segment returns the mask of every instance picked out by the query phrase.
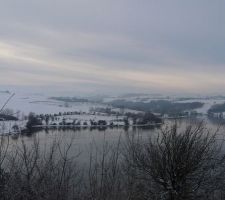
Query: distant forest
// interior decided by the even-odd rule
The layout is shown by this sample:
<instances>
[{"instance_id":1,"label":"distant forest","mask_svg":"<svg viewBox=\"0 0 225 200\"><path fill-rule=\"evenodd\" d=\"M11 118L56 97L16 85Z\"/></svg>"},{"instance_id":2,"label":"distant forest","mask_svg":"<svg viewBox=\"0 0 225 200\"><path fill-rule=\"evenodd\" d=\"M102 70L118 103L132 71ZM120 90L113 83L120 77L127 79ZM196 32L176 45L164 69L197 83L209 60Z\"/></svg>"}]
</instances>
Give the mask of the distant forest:
<instances>
[{"instance_id":1,"label":"distant forest","mask_svg":"<svg viewBox=\"0 0 225 200\"><path fill-rule=\"evenodd\" d=\"M205 104L200 102L181 103L176 103L164 100L160 100L148 102L149 103L141 102L134 102L122 100L116 100L111 103L112 105L112 106L120 108L125 108L143 111L148 112L152 112L166 114L172 114L181 113L187 110L191 110L195 109L200 108Z\"/></svg>"},{"instance_id":2,"label":"distant forest","mask_svg":"<svg viewBox=\"0 0 225 200\"><path fill-rule=\"evenodd\" d=\"M15 117L11 115L1 114L0 115L0 121L4 120L8 120L6 121L11 120L15 121L19 120Z\"/></svg>"},{"instance_id":3,"label":"distant forest","mask_svg":"<svg viewBox=\"0 0 225 200\"><path fill-rule=\"evenodd\" d=\"M214 105L210 108L208 112L211 113L216 113L225 112L225 103L221 104L218 104Z\"/></svg>"},{"instance_id":4,"label":"distant forest","mask_svg":"<svg viewBox=\"0 0 225 200\"><path fill-rule=\"evenodd\" d=\"M88 99L81 98L71 97L52 97L49 99L58 100L56 101L70 102L88 102Z\"/></svg>"}]
</instances>

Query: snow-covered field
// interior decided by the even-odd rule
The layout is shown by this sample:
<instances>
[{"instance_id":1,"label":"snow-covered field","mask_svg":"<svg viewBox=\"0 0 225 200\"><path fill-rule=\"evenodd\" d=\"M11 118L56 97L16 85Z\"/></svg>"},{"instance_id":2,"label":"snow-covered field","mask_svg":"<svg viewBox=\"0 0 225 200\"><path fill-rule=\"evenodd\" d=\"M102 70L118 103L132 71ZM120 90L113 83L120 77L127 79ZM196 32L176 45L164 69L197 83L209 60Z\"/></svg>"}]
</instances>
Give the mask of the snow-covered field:
<instances>
[{"instance_id":1,"label":"snow-covered field","mask_svg":"<svg viewBox=\"0 0 225 200\"><path fill-rule=\"evenodd\" d=\"M112 122L116 125L123 125L124 116L108 116L96 113L95 115L91 114L90 110L95 110L95 108L106 108L108 105L104 104L89 102L83 102L85 103L77 102L66 103L64 102L51 99L47 96L39 94L31 94L27 95L21 94L16 94L8 103L4 109L11 109L15 113L19 112L18 116L20 120L16 121L0 121L0 133L7 134L16 132L13 127L19 127L19 129L23 129L26 125L27 120L26 122L22 116L27 116L31 112L38 114L58 114L61 112L63 116L58 116L56 121L49 121L49 125L54 124L52 123L59 125L65 119L67 123L71 123L75 121L81 125L85 124L90 125L90 121L98 122L100 120L106 121L108 125ZM12 94L8 93L0 93L0 108L7 100ZM63 115L63 114L68 112L80 112L80 115ZM132 110L126 109L126 112L132 112ZM119 111L121 110L114 108L113 111Z\"/></svg>"},{"instance_id":2,"label":"snow-covered field","mask_svg":"<svg viewBox=\"0 0 225 200\"><path fill-rule=\"evenodd\" d=\"M52 114L62 112L68 112L72 111L87 112L92 108L99 107L104 107L106 106L102 104L92 103L69 103L65 104L64 102L55 100L49 99L49 97L37 94L35 95L36 94L31 95L15 94L15 95L10 101L5 108L9 108L14 110L14 112L19 111L25 114L26 115L30 113L31 112L33 112L37 114ZM11 95L3 93L0 93L0 108L9 97Z\"/></svg>"},{"instance_id":3,"label":"snow-covered field","mask_svg":"<svg viewBox=\"0 0 225 200\"><path fill-rule=\"evenodd\" d=\"M116 97L108 97L103 99L103 103L95 103L91 102L83 103L76 102L72 103L66 103L62 101L59 101L51 99L47 96L42 94L22 94L20 93L15 95L7 105L6 108L13 109L14 112L20 111L20 114L28 115L31 111L37 114L52 114L62 112L69 112L73 111L84 112L89 112L93 108L106 108L109 103L115 100L121 100L137 102L149 102L153 100L166 100L183 103L188 102L200 102L205 103L203 107L195 110L199 113L206 114L209 109L214 105L224 103L225 99L221 97L222 98L214 97L216 98L210 97L212 98L204 97L197 99L193 97L193 99L185 100L178 100L182 97L174 96L160 95L152 94L154 95L142 94L139 96L134 94L129 96L129 95L120 96ZM0 108L2 104L3 105L5 101L9 98L10 94L8 93L0 93ZM124 109L124 112L132 112L137 113L138 111L131 110L127 109ZM119 109L113 108L114 111L120 111Z\"/></svg>"},{"instance_id":4,"label":"snow-covered field","mask_svg":"<svg viewBox=\"0 0 225 200\"><path fill-rule=\"evenodd\" d=\"M216 104L220 104L225 102L225 97L208 97L194 98L187 100L181 100L181 97L161 95L147 95L143 94L139 96L137 95L124 96L112 97L108 97L103 99L103 103L85 102L78 102L66 103L62 101L54 100L47 96L42 94L27 94L17 93L9 102L5 108L12 109L15 114L19 110L19 121L14 121L0 122L0 132L7 133L12 132L12 127L19 126L17 127L24 128L27 121L23 120L23 116L27 116L30 112L34 112L36 114L55 114L69 112L80 112L80 115L66 115L58 116L58 119L53 122L49 121L50 125L52 123L59 125L63 120L63 119L74 124L74 120L82 125L85 124L90 124L90 121L94 121L105 120L108 124L112 122L119 125L123 122L124 117L122 114L118 117L113 115L109 116L95 113L95 115L91 114L95 108L111 108L111 111L123 113L130 112L137 113L141 112L136 110L114 108L110 107L110 102L117 100L121 100L137 102L149 102L153 100L170 100L168 101L183 103L200 102L204 103L203 107L195 110L199 113L203 114L207 114L207 112L212 106ZM5 103L12 93L0 92L0 108Z\"/></svg>"}]
</instances>

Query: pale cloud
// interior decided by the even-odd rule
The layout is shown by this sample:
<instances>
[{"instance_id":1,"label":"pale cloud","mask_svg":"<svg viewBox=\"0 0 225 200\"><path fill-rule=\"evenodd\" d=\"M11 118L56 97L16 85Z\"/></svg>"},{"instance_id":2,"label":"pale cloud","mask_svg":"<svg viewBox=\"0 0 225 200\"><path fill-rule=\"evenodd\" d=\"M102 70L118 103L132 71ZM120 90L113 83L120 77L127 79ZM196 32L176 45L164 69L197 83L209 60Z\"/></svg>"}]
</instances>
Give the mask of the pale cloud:
<instances>
[{"instance_id":1,"label":"pale cloud","mask_svg":"<svg viewBox=\"0 0 225 200\"><path fill-rule=\"evenodd\" d=\"M113 1L96 0L92 1L82 0L53 0L30 1L26 0L16 1L9 0L5 1L0 1L1 5L0 12L0 85L29 86L36 86L40 85L57 89L67 88L71 87L71 91L78 90L88 92L92 91L100 93L117 91L122 92L138 91L181 92L225 92L225 83L224 79L225 69L225 28L224 24L225 16L224 9L225 3L221 1L200 0L182 1L176 0L168 1L164 0L154 1L135 1L131 0Z\"/></svg>"}]
</instances>

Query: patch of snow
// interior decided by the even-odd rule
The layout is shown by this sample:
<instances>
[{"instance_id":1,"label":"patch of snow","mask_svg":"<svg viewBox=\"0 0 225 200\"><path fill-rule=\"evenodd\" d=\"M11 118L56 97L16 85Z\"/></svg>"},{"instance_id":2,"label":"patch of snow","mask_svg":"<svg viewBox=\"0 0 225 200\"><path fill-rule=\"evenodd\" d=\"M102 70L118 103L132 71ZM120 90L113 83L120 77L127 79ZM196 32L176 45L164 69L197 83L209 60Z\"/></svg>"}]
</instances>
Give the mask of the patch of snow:
<instances>
[{"instance_id":1,"label":"patch of snow","mask_svg":"<svg viewBox=\"0 0 225 200\"><path fill-rule=\"evenodd\" d=\"M104 107L104 105L103 104L91 103L78 103L80 102L72 103L65 103L61 101L52 100L45 96L41 95L32 95L26 96L19 94L20 95L15 95L7 105L6 108L9 108L14 110L15 112L19 110L20 111L26 115L30 113L31 112L33 112L37 114L50 114L62 112L76 111L87 112L89 111L91 107ZM9 97L9 94L1 93L0 96L0 106L4 104Z\"/></svg>"}]
</instances>

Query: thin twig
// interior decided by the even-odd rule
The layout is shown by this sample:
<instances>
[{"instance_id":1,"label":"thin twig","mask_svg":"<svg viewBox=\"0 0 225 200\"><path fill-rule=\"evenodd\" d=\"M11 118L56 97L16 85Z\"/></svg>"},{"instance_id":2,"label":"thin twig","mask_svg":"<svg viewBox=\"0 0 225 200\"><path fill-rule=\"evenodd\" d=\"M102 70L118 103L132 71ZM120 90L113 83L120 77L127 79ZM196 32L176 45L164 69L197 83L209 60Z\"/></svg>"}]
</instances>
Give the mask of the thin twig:
<instances>
[{"instance_id":1,"label":"thin twig","mask_svg":"<svg viewBox=\"0 0 225 200\"><path fill-rule=\"evenodd\" d=\"M0 110L0 114L11 99L12 99L15 94L14 92L7 100L4 104Z\"/></svg>"}]
</instances>

